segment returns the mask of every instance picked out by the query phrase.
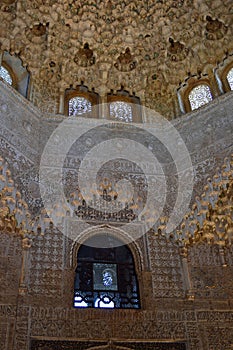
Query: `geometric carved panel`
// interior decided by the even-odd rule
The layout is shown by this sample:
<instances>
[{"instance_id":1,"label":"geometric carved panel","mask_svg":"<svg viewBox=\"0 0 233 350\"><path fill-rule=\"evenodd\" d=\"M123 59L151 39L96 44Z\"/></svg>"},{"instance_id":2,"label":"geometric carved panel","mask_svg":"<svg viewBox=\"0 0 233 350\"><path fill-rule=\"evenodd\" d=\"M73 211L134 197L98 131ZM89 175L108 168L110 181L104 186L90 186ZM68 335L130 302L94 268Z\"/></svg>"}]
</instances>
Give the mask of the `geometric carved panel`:
<instances>
[{"instance_id":1,"label":"geometric carved panel","mask_svg":"<svg viewBox=\"0 0 233 350\"><path fill-rule=\"evenodd\" d=\"M43 235L38 235L34 237L32 247L30 251L31 264L30 273L29 289L31 293L47 295L53 295L57 297L60 296L61 291L58 287L62 282L62 273L63 251L63 241L64 237L59 231L55 230L52 232L48 231Z\"/></svg>"},{"instance_id":2,"label":"geometric carved panel","mask_svg":"<svg viewBox=\"0 0 233 350\"><path fill-rule=\"evenodd\" d=\"M69 341L63 340L65 341L51 340L38 340L32 339L31 342L30 346L30 350L77 350L75 349L83 350L91 348L97 346L106 346L108 342L102 342L82 341Z\"/></svg>"},{"instance_id":3,"label":"geometric carved panel","mask_svg":"<svg viewBox=\"0 0 233 350\"><path fill-rule=\"evenodd\" d=\"M123 349L146 350L186 350L186 344L183 342L170 343L170 342L127 342L114 342L110 344L106 342L88 341L69 341L65 340L61 341L57 340L41 340L31 339L30 350L77 350L77 349L81 350L90 349L94 348L99 347L99 349L114 350L125 348Z\"/></svg>"},{"instance_id":4,"label":"geometric carved panel","mask_svg":"<svg viewBox=\"0 0 233 350\"><path fill-rule=\"evenodd\" d=\"M175 298L184 297L185 290L182 272L181 259L177 248L171 241L167 241L162 237L150 236L149 239L150 261L152 272L152 277L153 293L154 297L163 298L171 297Z\"/></svg>"},{"instance_id":5,"label":"geometric carved panel","mask_svg":"<svg viewBox=\"0 0 233 350\"><path fill-rule=\"evenodd\" d=\"M127 347L131 349L138 350L186 350L186 344L183 342L169 343L168 341L167 343L163 342L126 342L122 343L116 343L116 345L124 347Z\"/></svg>"}]
</instances>

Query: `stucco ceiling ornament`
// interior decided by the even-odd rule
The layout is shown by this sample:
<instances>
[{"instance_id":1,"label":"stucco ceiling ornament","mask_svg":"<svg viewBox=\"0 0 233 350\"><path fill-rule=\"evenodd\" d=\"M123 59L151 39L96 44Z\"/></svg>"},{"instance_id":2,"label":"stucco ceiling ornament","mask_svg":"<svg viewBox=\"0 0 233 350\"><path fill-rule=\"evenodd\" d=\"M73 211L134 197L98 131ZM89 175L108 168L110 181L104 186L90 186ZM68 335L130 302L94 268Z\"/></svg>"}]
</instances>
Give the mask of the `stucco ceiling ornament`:
<instances>
[{"instance_id":1,"label":"stucco ceiling ornament","mask_svg":"<svg viewBox=\"0 0 233 350\"><path fill-rule=\"evenodd\" d=\"M11 5L15 3L17 1L15 0L2 0L2 3L6 5Z\"/></svg>"},{"instance_id":2,"label":"stucco ceiling ornament","mask_svg":"<svg viewBox=\"0 0 233 350\"><path fill-rule=\"evenodd\" d=\"M46 27L47 26L40 23L37 25L35 25L31 28L27 27L25 30L26 38L35 44L41 44L45 41L47 29Z\"/></svg>"},{"instance_id":3,"label":"stucco ceiling ornament","mask_svg":"<svg viewBox=\"0 0 233 350\"><path fill-rule=\"evenodd\" d=\"M178 41L174 41L173 38L169 38L169 41L170 45L168 48L168 56L171 60L173 62L182 61L186 58L189 53L189 49L185 47L186 46Z\"/></svg>"},{"instance_id":4,"label":"stucco ceiling ornament","mask_svg":"<svg viewBox=\"0 0 233 350\"><path fill-rule=\"evenodd\" d=\"M131 54L130 49L127 47L124 53L121 53L116 62L114 65L119 71L126 72L131 71L135 69L137 64L134 58Z\"/></svg>"},{"instance_id":5,"label":"stucco ceiling ornament","mask_svg":"<svg viewBox=\"0 0 233 350\"><path fill-rule=\"evenodd\" d=\"M89 44L87 43L85 43L83 48L80 48L74 58L74 62L80 66L82 67L86 67L91 66L94 64L95 64L95 57L93 52L94 51L89 48Z\"/></svg>"},{"instance_id":6,"label":"stucco ceiling ornament","mask_svg":"<svg viewBox=\"0 0 233 350\"><path fill-rule=\"evenodd\" d=\"M226 25L222 22L217 19L213 20L211 16L207 16L206 19L207 22L206 27L206 32L205 34L207 39L210 40L218 40L223 38L227 32L228 29Z\"/></svg>"}]
</instances>

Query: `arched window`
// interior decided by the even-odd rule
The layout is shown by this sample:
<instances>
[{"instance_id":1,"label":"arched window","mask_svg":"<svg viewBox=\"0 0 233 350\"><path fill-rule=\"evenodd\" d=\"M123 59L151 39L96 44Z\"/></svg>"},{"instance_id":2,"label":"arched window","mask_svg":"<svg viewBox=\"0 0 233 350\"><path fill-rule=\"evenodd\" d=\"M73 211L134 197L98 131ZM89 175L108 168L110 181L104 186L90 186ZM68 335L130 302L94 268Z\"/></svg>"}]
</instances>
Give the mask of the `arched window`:
<instances>
[{"instance_id":1,"label":"arched window","mask_svg":"<svg viewBox=\"0 0 233 350\"><path fill-rule=\"evenodd\" d=\"M120 88L122 89L118 90L114 95L113 91L107 95L107 101L109 105L109 118L112 119L120 121L129 123L130 122L141 122L142 120L140 98L135 96L134 94L132 95L122 87Z\"/></svg>"},{"instance_id":2,"label":"arched window","mask_svg":"<svg viewBox=\"0 0 233 350\"><path fill-rule=\"evenodd\" d=\"M92 108L92 105L90 101L84 97L80 96L78 96L71 98L69 101L69 116L72 116L81 115L85 113L91 112Z\"/></svg>"},{"instance_id":3,"label":"arched window","mask_svg":"<svg viewBox=\"0 0 233 350\"><path fill-rule=\"evenodd\" d=\"M81 308L86 307L93 308L140 308L139 291L133 256L128 246L124 245L116 238L105 235L99 235L87 240L80 248L78 252L74 291L74 308ZM93 246L94 240L99 242L106 242L106 238L109 243L109 248L99 248L101 244L97 247ZM105 243L101 246L106 246Z\"/></svg>"},{"instance_id":4,"label":"arched window","mask_svg":"<svg viewBox=\"0 0 233 350\"><path fill-rule=\"evenodd\" d=\"M227 80L231 90L233 90L233 67L232 67L227 74Z\"/></svg>"},{"instance_id":5,"label":"arched window","mask_svg":"<svg viewBox=\"0 0 233 350\"><path fill-rule=\"evenodd\" d=\"M116 101L111 103L110 104L110 117L125 122L132 122L133 120L132 106L129 103L121 101Z\"/></svg>"},{"instance_id":6,"label":"arched window","mask_svg":"<svg viewBox=\"0 0 233 350\"><path fill-rule=\"evenodd\" d=\"M13 81L11 76L8 70L2 66L0 68L0 76L4 81L10 85L12 85Z\"/></svg>"},{"instance_id":7,"label":"arched window","mask_svg":"<svg viewBox=\"0 0 233 350\"><path fill-rule=\"evenodd\" d=\"M210 102L213 98L209 86L205 84L202 84L195 86L191 91L188 96L189 102L190 102L191 110L194 110Z\"/></svg>"},{"instance_id":8,"label":"arched window","mask_svg":"<svg viewBox=\"0 0 233 350\"><path fill-rule=\"evenodd\" d=\"M2 64L0 67L0 79L3 79L6 83L10 85L14 88L23 96L27 98L29 96L30 84L30 74L27 69L27 68L23 66L23 64L21 60L18 56L14 55L12 55L8 52L4 50L2 57Z\"/></svg>"},{"instance_id":9,"label":"arched window","mask_svg":"<svg viewBox=\"0 0 233 350\"><path fill-rule=\"evenodd\" d=\"M64 111L65 115L72 116L80 116L82 117L87 116L91 118L98 118L98 112L99 96L94 90L90 91L86 85L85 87L82 83L82 85L79 85L75 88L70 88L65 90L64 103Z\"/></svg>"}]
</instances>

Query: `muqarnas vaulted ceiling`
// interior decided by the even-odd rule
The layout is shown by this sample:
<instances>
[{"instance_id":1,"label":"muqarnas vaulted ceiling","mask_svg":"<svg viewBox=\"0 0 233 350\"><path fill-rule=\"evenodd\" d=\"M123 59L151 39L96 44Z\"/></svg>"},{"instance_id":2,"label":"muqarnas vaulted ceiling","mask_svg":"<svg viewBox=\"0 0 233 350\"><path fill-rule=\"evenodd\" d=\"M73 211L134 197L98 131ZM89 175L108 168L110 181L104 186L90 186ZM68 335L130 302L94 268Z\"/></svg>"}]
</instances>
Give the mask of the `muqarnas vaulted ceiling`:
<instances>
[{"instance_id":1,"label":"muqarnas vaulted ceiling","mask_svg":"<svg viewBox=\"0 0 233 350\"><path fill-rule=\"evenodd\" d=\"M140 97L143 104L155 109L163 115L171 118L178 112L176 91L180 84L191 74L210 74L217 65L233 49L232 38L233 5L231 0L151 0L144 1L118 0L107 1L94 0L1 0L0 42L1 50L5 50L18 54L32 74L33 81L41 90L46 89L47 98L55 92L63 91L71 85L75 86L83 81L85 85L103 95L111 91L115 91L122 86L127 90L135 93Z\"/></svg>"}]
</instances>

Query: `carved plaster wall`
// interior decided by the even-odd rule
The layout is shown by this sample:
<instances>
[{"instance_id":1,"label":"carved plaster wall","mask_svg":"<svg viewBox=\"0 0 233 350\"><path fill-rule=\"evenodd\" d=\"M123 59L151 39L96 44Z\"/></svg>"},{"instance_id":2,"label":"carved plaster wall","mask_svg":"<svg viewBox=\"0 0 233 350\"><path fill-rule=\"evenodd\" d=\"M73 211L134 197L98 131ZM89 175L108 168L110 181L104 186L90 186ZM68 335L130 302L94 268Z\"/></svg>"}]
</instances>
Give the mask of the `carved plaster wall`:
<instances>
[{"instance_id":1,"label":"carved plaster wall","mask_svg":"<svg viewBox=\"0 0 233 350\"><path fill-rule=\"evenodd\" d=\"M196 350L229 350L232 346L233 317L232 304L232 248L228 250L226 258L227 266L222 266L218 248L204 244L191 248L188 257L189 274L193 289L192 295L188 294L183 258L179 250L171 241L156 235L151 230L146 237L139 238L137 244L141 259L140 292L142 303L142 310L129 310L73 309L73 298L74 266L69 262L73 243L57 229L51 226L43 234L37 233L31 236L31 243L24 266L26 272L24 289L20 288L19 281L22 270L22 261L23 247L5 231L0 234L1 243L1 270L4 276L0 297L1 348L7 350L56 348L67 349L67 341L79 342L90 341L97 342L93 346L118 348L179 349ZM0 109L1 113L1 150L12 171L12 176L24 198L28 203L32 214L40 212L42 204L38 190L38 168L41 154L49 137L58 124L64 120L64 116L43 114L9 87L1 83ZM175 120L174 124L184 139L191 156L195 173L194 196L202 193L208 177L213 177L217 167L223 164L224 157L232 154L232 92L214 101L209 105L182 118ZM65 168L75 171L77 162L65 164ZM72 148L69 159L76 160L77 148ZM139 134L137 139L143 141L144 134ZM129 135L130 130L126 128L124 132ZM126 165L122 163L121 173ZM71 181L68 186L73 186Z\"/></svg>"}]
</instances>

